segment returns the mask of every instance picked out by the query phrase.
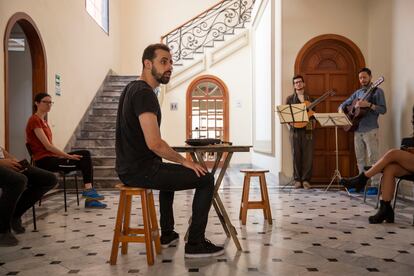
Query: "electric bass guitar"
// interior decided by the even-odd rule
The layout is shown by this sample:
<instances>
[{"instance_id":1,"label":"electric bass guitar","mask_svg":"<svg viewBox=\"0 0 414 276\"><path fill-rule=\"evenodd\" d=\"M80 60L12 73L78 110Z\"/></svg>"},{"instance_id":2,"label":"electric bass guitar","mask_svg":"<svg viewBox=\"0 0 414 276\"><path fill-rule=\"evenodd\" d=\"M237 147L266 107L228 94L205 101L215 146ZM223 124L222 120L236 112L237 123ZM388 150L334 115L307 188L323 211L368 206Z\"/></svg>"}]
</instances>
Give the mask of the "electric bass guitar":
<instances>
[{"instance_id":1,"label":"electric bass guitar","mask_svg":"<svg viewBox=\"0 0 414 276\"><path fill-rule=\"evenodd\" d=\"M366 100L374 93L376 89L380 84L384 82L384 77L382 76L376 80L367 90L362 98L353 100L352 104L348 106L346 106L343 110L344 112L348 117L352 125L343 127L345 131L355 131L358 127L361 120L365 115L365 114L369 112L370 107L356 107L356 103L360 100Z\"/></svg>"},{"instance_id":2,"label":"electric bass guitar","mask_svg":"<svg viewBox=\"0 0 414 276\"><path fill-rule=\"evenodd\" d=\"M335 91L332 91L332 90L325 93L320 97L314 101L312 102L306 101L302 102L306 105L307 115L308 113L308 118L311 118L315 112L312 109L318 104L327 98L327 97L332 96L335 94ZM293 125L294 128L304 128L309 123L307 122L294 122Z\"/></svg>"}]
</instances>

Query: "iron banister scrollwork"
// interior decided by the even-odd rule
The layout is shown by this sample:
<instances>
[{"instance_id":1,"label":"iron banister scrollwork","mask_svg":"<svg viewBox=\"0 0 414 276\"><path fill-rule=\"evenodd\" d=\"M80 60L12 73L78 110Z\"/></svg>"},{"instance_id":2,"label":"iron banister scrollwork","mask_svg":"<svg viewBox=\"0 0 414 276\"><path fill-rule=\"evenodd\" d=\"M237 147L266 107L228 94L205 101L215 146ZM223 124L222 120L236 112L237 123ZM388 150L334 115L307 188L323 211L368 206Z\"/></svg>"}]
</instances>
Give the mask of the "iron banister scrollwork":
<instances>
[{"instance_id":1,"label":"iron banister scrollwork","mask_svg":"<svg viewBox=\"0 0 414 276\"><path fill-rule=\"evenodd\" d=\"M244 28L245 24L250 21L252 9L255 0L226 0L219 3L166 35L162 37L163 42L170 47L172 53L174 64L184 59L192 59L194 54L204 52L204 47L212 47L215 41L222 41L225 35L234 33L235 29Z\"/></svg>"}]
</instances>

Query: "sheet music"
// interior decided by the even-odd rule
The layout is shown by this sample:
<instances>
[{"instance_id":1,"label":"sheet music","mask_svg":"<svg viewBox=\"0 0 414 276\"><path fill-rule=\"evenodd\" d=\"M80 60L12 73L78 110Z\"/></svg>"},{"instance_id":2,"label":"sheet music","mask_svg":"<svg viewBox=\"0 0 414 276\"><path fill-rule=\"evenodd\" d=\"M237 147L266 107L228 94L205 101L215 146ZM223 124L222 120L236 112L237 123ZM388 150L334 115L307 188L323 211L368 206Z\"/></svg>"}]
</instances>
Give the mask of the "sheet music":
<instances>
[{"instance_id":1,"label":"sheet music","mask_svg":"<svg viewBox=\"0 0 414 276\"><path fill-rule=\"evenodd\" d=\"M301 103L302 104L294 104L282 105L276 106L275 110L278 114L279 118L281 124L295 122L308 122L309 120L307 112L307 109L305 104Z\"/></svg>"},{"instance_id":2,"label":"sheet music","mask_svg":"<svg viewBox=\"0 0 414 276\"><path fill-rule=\"evenodd\" d=\"M313 115L317 120L320 124L320 125L324 127L333 126L347 126L352 125L347 116L343 113L314 113Z\"/></svg>"}]
</instances>

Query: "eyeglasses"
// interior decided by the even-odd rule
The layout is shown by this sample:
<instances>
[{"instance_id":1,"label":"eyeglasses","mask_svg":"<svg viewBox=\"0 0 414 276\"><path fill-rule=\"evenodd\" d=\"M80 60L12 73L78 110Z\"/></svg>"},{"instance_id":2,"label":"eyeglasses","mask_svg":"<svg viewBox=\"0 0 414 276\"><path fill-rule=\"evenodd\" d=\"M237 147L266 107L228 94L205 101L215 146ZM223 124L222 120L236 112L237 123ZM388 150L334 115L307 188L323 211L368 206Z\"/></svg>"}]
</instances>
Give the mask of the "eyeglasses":
<instances>
[{"instance_id":1,"label":"eyeglasses","mask_svg":"<svg viewBox=\"0 0 414 276\"><path fill-rule=\"evenodd\" d=\"M49 101L43 101L42 99L41 103L43 103L53 105L54 103L55 102Z\"/></svg>"},{"instance_id":2,"label":"eyeglasses","mask_svg":"<svg viewBox=\"0 0 414 276\"><path fill-rule=\"evenodd\" d=\"M296 84L303 83L303 81L301 80L297 80L299 81L295 81L292 83Z\"/></svg>"}]
</instances>

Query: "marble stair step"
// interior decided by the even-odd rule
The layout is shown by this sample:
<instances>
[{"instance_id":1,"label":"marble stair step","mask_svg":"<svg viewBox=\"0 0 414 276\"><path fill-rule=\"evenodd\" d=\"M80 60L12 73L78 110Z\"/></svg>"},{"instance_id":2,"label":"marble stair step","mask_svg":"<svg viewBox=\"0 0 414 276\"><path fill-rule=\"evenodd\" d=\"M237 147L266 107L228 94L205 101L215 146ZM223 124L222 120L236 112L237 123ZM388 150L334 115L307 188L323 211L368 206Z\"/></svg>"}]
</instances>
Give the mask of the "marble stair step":
<instances>
[{"instance_id":1,"label":"marble stair step","mask_svg":"<svg viewBox=\"0 0 414 276\"><path fill-rule=\"evenodd\" d=\"M86 130L82 130L80 134L80 137L83 138L88 138L92 139L97 138L111 138L115 139L115 131L113 130L90 131Z\"/></svg>"}]
</instances>

